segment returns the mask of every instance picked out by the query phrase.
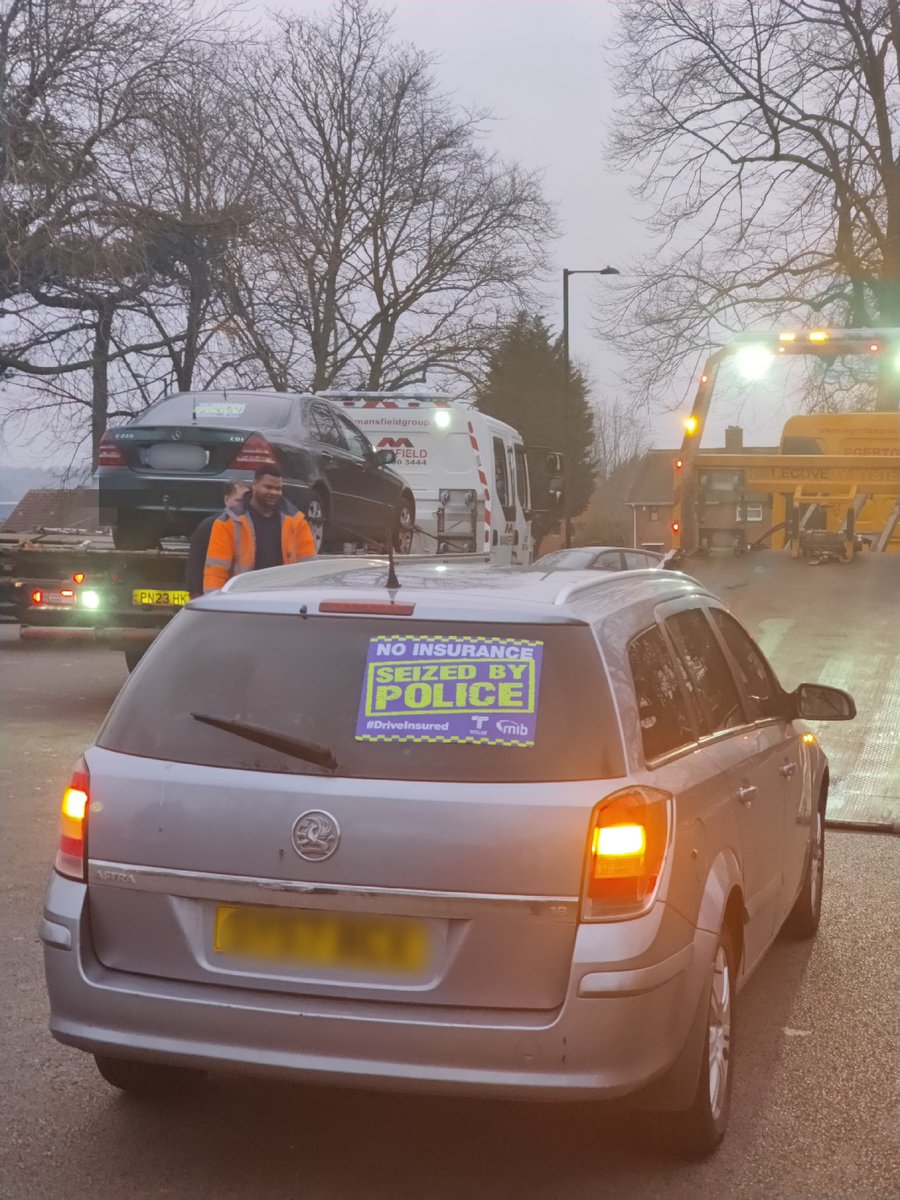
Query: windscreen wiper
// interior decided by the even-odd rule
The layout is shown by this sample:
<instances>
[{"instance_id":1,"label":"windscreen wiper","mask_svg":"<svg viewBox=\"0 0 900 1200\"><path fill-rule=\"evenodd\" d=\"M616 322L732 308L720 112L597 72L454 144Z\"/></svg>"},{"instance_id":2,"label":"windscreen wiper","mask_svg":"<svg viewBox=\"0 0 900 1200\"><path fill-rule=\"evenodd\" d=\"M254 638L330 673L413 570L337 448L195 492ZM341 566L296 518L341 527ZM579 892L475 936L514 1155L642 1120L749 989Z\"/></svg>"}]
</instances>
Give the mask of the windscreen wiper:
<instances>
[{"instance_id":1,"label":"windscreen wiper","mask_svg":"<svg viewBox=\"0 0 900 1200\"><path fill-rule=\"evenodd\" d=\"M338 763L331 750L325 746L315 742L282 734L243 722L192 712L191 717L198 721L234 734L240 737L318 766L325 770L333 771L337 769Z\"/></svg>"}]
</instances>

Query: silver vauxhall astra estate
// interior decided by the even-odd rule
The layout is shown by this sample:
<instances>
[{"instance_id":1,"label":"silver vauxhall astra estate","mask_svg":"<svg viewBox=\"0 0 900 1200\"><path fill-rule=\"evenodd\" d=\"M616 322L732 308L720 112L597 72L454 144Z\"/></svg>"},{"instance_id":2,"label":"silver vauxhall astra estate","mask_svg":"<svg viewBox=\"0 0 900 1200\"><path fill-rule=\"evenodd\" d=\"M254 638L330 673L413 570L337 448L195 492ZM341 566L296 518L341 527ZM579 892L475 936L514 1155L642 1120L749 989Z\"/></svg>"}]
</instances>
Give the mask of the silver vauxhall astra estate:
<instances>
[{"instance_id":1,"label":"silver vauxhall astra estate","mask_svg":"<svg viewBox=\"0 0 900 1200\"><path fill-rule=\"evenodd\" d=\"M166 1092L202 1070L243 1070L366 1087L566 1099L635 1097L643 1107L664 1111L663 1128L685 1155L709 1154L724 1134L731 1095L734 997L786 921L799 936L816 932L821 900L828 762L801 718L849 719L856 710L844 691L806 683L788 695L752 639L716 598L684 574L646 570L606 574L403 564L400 590L386 590L383 561L320 561L251 574L188 606L163 632L118 697L64 795L59 849L41 922L53 1036L93 1054L103 1077L125 1091Z\"/></svg>"}]
</instances>

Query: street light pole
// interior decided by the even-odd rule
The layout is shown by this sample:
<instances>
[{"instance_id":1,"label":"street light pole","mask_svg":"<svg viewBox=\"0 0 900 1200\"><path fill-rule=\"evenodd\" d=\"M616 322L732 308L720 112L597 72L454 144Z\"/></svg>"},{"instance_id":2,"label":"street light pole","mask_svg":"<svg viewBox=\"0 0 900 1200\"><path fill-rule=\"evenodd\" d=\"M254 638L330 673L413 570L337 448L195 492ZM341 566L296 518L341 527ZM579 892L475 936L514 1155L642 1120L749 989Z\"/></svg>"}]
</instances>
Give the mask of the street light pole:
<instances>
[{"instance_id":1,"label":"street light pole","mask_svg":"<svg viewBox=\"0 0 900 1200\"><path fill-rule=\"evenodd\" d=\"M607 266L601 269L573 270L564 268L562 272L563 286L563 315L562 338L564 374L563 387L563 495L564 521L564 539L566 548L571 547L571 511L569 486L571 475L570 466L571 450L570 395L571 378L569 346L569 278L573 275L617 275L621 273L615 267Z\"/></svg>"}]
</instances>

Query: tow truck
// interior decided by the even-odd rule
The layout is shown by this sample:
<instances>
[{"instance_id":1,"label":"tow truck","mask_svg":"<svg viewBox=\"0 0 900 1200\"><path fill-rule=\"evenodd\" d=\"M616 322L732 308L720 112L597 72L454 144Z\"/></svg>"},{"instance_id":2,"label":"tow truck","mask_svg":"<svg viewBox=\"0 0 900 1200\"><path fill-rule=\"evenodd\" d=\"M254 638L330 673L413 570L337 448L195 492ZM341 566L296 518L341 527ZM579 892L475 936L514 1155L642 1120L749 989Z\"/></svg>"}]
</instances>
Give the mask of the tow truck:
<instances>
[{"instance_id":1,"label":"tow truck","mask_svg":"<svg viewBox=\"0 0 900 1200\"><path fill-rule=\"evenodd\" d=\"M775 359L800 355L831 359L843 356L864 356L895 372L900 393L900 328L792 330L743 336L712 354L704 366L679 453L674 460L672 546L683 558L709 552L702 536L702 511L708 495L723 475L731 479L737 493L771 494L773 511L772 526L755 544L768 543L774 551L789 547L792 558L818 563L836 559L847 564L861 551L900 553L900 411L812 413L788 419L777 454L698 452L722 364L731 357L744 362L746 378L758 378ZM739 554L749 547L735 543Z\"/></svg>"},{"instance_id":2,"label":"tow truck","mask_svg":"<svg viewBox=\"0 0 900 1200\"><path fill-rule=\"evenodd\" d=\"M550 515L562 500L562 461L559 453L541 450L529 459L518 431L446 396L379 393L323 393L332 402L354 410L353 416L369 436L396 450L399 468L407 470L422 510L411 557L443 557L470 562L529 563L533 556L532 524L536 517ZM122 652L131 671L162 627L190 600L184 582L188 544L185 538L163 539L155 550L118 550L108 530L37 529L22 533L0 533L0 619L19 623L22 640L92 640Z\"/></svg>"}]
</instances>

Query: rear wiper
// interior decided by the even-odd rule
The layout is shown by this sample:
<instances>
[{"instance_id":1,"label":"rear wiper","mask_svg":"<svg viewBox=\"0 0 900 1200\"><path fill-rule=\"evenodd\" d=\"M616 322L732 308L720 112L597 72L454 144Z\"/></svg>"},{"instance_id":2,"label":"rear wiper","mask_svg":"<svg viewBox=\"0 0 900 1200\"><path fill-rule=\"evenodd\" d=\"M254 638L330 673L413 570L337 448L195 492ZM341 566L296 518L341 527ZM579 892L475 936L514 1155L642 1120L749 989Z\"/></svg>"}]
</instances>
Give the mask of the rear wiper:
<instances>
[{"instance_id":1,"label":"rear wiper","mask_svg":"<svg viewBox=\"0 0 900 1200\"><path fill-rule=\"evenodd\" d=\"M336 770L338 763L331 750L319 743L289 736L239 721L230 720L205 714L192 712L191 717L198 721L234 734L272 749L313 764L330 771Z\"/></svg>"}]
</instances>

